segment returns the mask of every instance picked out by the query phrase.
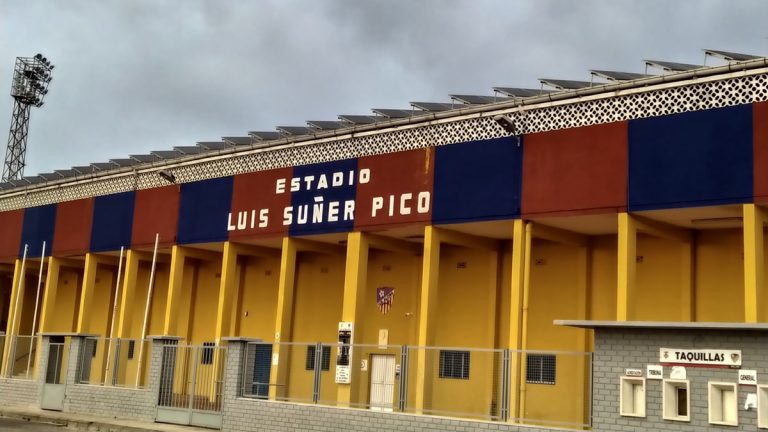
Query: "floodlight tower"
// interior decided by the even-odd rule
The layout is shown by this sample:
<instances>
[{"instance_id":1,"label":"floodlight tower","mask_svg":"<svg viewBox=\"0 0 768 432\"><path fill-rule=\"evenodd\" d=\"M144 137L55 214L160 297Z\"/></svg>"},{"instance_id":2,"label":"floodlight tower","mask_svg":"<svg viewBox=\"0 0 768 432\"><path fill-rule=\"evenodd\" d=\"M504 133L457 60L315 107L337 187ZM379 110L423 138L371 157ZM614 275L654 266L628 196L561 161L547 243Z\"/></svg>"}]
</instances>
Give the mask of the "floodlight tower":
<instances>
[{"instance_id":1,"label":"floodlight tower","mask_svg":"<svg viewBox=\"0 0 768 432\"><path fill-rule=\"evenodd\" d=\"M21 179L25 165L25 158L31 106L41 107L45 96L48 92L48 86L52 78L51 73L54 67L43 55L38 53L33 57L17 57L15 65L11 93L14 100L14 106L8 142L2 174L1 181Z\"/></svg>"}]
</instances>

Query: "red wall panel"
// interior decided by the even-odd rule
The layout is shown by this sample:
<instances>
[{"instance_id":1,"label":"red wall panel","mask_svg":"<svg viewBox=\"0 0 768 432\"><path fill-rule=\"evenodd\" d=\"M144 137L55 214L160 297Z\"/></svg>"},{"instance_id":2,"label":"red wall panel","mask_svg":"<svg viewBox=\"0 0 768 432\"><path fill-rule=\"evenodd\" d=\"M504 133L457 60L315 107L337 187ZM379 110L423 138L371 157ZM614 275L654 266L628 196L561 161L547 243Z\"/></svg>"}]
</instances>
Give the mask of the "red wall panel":
<instances>
[{"instance_id":1,"label":"red wall panel","mask_svg":"<svg viewBox=\"0 0 768 432\"><path fill-rule=\"evenodd\" d=\"M18 257L20 244L21 240L24 215L24 209L4 212L0 212L0 262L12 262Z\"/></svg>"},{"instance_id":2,"label":"red wall panel","mask_svg":"<svg viewBox=\"0 0 768 432\"><path fill-rule=\"evenodd\" d=\"M134 215L131 239L132 248L141 248L154 247L156 233L160 238L160 246L168 246L175 243L179 211L179 186L172 185L163 187L137 191L134 206Z\"/></svg>"},{"instance_id":3,"label":"red wall panel","mask_svg":"<svg viewBox=\"0 0 768 432\"><path fill-rule=\"evenodd\" d=\"M81 255L85 253L89 250L93 215L93 210L94 202L93 198L64 202L58 204L53 241L53 254L56 256L64 256Z\"/></svg>"},{"instance_id":4,"label":"red wall panel","mask_svg":"<svg viewBox=\"0 0 768 432\"><path fill-rule=\"evenodd\" d=\"M355 227L360 228L388 225L419 223L430 223L432 215L435 149L428 148L391 154L363 157L358 160L358 171L370 170L370 178L368 182L358 184L355 215Z\"/></svg>"},{"instance_id":5,"label":"red wall panel","mask_svg":"<svg viewBox=\"0 0 768 432\"><path fill-rule=\"evenodd\" d=\"M235 176L234 178L231 213L227 222L230 239L242 239L247 237L287 235L289 227L283 224L283 212L286 207L291 205L291 199L290 184L293 171L292 168L279 169L249 173ZM284 179L287 186L278 191L277 182Z\"/></svg>"},{"instance_id":6,"label":"red wall panel","mask_svg":"<svg viewBox=\"0 0 768 432\"><path fill-rule=\"evenodd\" d=\"M627 200L628 132L626 121L608 124L546 132L526 135L524 140L522 213L526 215L565 212L607 212L625 208Z\"/></svg>"},{"instance_id":7,"label":"red wall panel","mask_svg":"<svg viewBox=\"0 0 768 432\"><path fill-rule=\"evenodd\" d=\"M754 191L755 201L764 202L768 202L768 102L753 103L753 128L754 150Z\"/></svg>"}]
</instances>

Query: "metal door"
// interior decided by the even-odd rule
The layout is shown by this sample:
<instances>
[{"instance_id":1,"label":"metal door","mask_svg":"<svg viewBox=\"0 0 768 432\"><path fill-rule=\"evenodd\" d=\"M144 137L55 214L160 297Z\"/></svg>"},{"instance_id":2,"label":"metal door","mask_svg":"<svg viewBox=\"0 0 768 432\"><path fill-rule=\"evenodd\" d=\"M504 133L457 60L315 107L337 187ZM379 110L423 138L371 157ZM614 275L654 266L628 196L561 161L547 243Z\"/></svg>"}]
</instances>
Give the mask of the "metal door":
<instances>
[{"instance_id":1,"label":"metal door","mask_svg":"<svg viewBox=\"0 0 768 432\"><path fill-rule=\"evenodd\" d=\"M67 356L65 356L65 337L51 337L49 341L48 361L47 362L45 380L43 385L42 394L40 405L42 409L62 411L64 402L66 384Z\"/></svg>"},{"instance_id":2,"label":"metal door","mask_svg":"<svg viewBox=\"0 0 768 432\"><path fill-rule=\"evenodd\" d=\"M226 348L205 344L201 346L163 345L162 350L162 362L156 422L200 426L220 429L222 422L221 412L223 384L222 379Z\"/></svg>"},{"instance_id":3,"label":"metal door","mask_svg":"<svg viewBox=\"0 0 768 432\"><path fill-rule=\"evenodd\" d=\"M381 355L375 354L371 356L371 371L370 400L369 402L371 410L384 411L389 412L393 411L395 372L395 355Z\"/></svg>"}]
</instances>

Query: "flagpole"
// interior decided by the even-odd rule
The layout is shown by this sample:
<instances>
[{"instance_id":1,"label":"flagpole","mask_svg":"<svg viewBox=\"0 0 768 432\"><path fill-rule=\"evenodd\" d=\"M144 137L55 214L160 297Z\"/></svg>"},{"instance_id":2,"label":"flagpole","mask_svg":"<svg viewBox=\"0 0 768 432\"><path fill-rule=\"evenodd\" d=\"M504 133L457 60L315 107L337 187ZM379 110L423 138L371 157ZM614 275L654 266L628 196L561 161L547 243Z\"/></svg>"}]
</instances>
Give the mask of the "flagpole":
<instances>
[{"instance_id":1,"label":"flagpole","mask_svg":"<svg viewBox=\"0 0 768 432\"><path fill-rule=\"evenodd\" d=\"M16 325L19 303L19 298L22 290L26 260L28 249L28 244L25 244L23 254L21 266L19 274L19 278L14 308L14 313L10 330L10 335L6 336L11 338L11 345L9 346L10 354L7 358L6 369L9 377L13 375L13 364L9 364L12 360L11 356L15 356L14 352L15 350L15 342L13 339Z\"/></svg>"},{"instance_id":2,"label":"flagpole","mask_svg":"<svg viewBox=\"0 0 768 432\"><path fill-rule=\"evenodd\" d=\"M147 326L153 290L154 284L154 279L156 267L156 262L159 243L159 232L156 235L151 269L148 290L147 300L146 302L144 318L141 335L137 370L136 379L136 387L139 386L143 357L144 339L146 336Z\"/></svg>"},{"instance_id":3,"label":"flagpole","mask_svg":"<svg viewBox=\"0 0 768 432\"><path fill-rule=\"evenodd\" d=\"M26 373L27 379L29 376L29 372L31 364L33 343L34 343L38 312L39 300L42 283L42 279L46 246L46 241L43 241L42 246L42 250L41 257L38 280L37 288L34 311L32 327L30 338L27 367Z\"/></svg>"},{"instance_id":4,"label":"flagpole","mask_svg":"<svg viewBox=\"0 0 768 432\"><path fill-rule=\"evenodd\" d=\"M117 314L117 309L119 290L120 282L122 274L123 257L124 253L124 247L121 246L118 266L118 270L115 287L114 296L112 316L111 324L108 342L108 349L106 361L104 380L104 385L108 384L107 383L111 352L112 348L114 327L115 323L115 318Z\"/></svg>"}]
</instances>

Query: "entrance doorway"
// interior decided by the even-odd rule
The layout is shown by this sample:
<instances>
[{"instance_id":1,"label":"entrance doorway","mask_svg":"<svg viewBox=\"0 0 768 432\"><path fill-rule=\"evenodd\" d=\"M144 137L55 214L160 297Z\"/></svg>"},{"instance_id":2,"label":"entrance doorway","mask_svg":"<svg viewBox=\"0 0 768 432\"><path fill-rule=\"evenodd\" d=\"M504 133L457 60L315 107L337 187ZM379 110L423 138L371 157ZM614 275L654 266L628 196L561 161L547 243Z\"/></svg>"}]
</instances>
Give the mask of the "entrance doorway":
<instances>
[{"instance_id":1,"label":"entrance doorway","mask_svg":"<svg viewBox=\"0 0 768 432\"><path fill-rule=\"evenodd\" d=\"M394 388L395 376L396 368L394 355L383 355L375 354L371 356L371 366L370 399L369 404L371 410L389 412L393 412Z\"/></svg>"}]
</instances>

